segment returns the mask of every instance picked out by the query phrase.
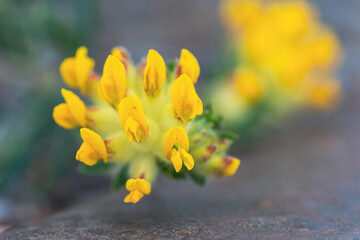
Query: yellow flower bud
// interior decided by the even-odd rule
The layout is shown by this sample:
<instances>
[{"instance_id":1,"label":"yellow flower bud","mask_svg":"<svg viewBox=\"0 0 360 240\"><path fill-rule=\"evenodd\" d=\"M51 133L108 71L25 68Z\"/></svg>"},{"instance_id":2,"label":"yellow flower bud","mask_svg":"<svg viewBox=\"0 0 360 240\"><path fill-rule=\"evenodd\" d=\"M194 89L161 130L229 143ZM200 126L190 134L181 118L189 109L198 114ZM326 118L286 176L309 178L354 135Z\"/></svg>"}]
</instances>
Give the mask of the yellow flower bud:
<instances>
[{"instance_id":1,"label":"yellow flower bud","mask_svg":"<svg viewBox=\"0 0 360 240\"><path fill-rule=\"evenodd\" d=\"M134 204L138 202L144 195L146 195L150 194L151 190L151 184L145 180L143 179L137 178L135 179L128 179L126 183L126 188L130 193L125 197L124 201L125 203L129 203L130 202Z\"/></svg>"},{"instance_id":2,"label":"yellow flower bud","mask_svg":"<svg viewBox=\"0 0 360 240\"><path fill-rule=\"evenodd\" d=\"M111 55L115 57L119 60L124 64L125 68L131 63L131 60L129 54L125 48L123 47L114 47L111 51Z\"/></svg>"},{"instance_id":3,"label":"yellow flower bud","mask_svg":"<svg viewBox=\"0 0 360 240\"><path fill-rule=\"evenodd\" d=\"M150 49L148 53L146 67L145 65L144 76L144 83L143 81L144 88L148 96L155 96L159 94L160 90L164 83L166 79L166 66L164 61L162 57L157 51Z\"/></svg>"},{"instance_id":4,"label":"yellow flower bud","mask_svg":"<svg viewBox=\"0 0 360 240\"><path fill-rule=\"evenodd\" d=\"M182 49L181 52L177 73L177 76L179 76L184 73L188 75L194 84L196 83L200 74L200 67L198 62L196 58L191 52L186 49Z\"/></svg>"},{"instance_id":5,"label":"yellow flower bud","mask_svg":"<svg viewBox=\"0 0 360 240\"><path fill-rule=\"evenodd\" d=\"M223 167L219 169L218 176L222 177L226 177L231 176L236 172L240 164L240 160L232 157L222 157L222 161Z\"/></svg>"},{"instance_id":6,"label":"yellow flower bud","mask_svg":"<svg viewBox=\"0 0 360 240\"><path fill-rule=\"evenodd\" d=\"M98 92L100 99L104 100L111 106L115 108L118 106L121 100L124 96L126 91L126 71L123 63L115 57L111 55L109 55L104 65L103 74L100 81L98 85Z\"/></svg>"},{"instance_id":7,"label":"yellow flower bud","mask_svg":"<svg viewBox=\"0 0 360 240\"><path fill-rule=\"evenodd\" d=\"M215 153L217 150L218 146L213 144L207 146L199 147L193 154L198 163L201 162L205 162L211 158Z\"/></svg>"},{"instance_id":8,"label":"yellow flower bud","mask_svg":"<svg viewBox=\"0 0 360 240\"><path fill-rule=\"evenodd\" d=\"M94 60L88 57L87 54L88 51L86 47L79 47L76 52L75 57L66 58L60 66L60 72L64 81L69 87L73 88L80 89L83 94L89 94L91 90L93 78L91 73L95 65Z\"/></svg>"},{"instance_id":9,"label":"yellow flower bud","mask_svg":"<svg viewBox=\"0 0 360 240\"><path fill-rule=\"evenodd\" d=\"M130 142L134 141L141 142L145 140L147 136L148 130L147 122L145 116L141 103L137 98L131 97L127 97L120 101L118 108L119 115L125 134Z\"/></svg>"},{"instance_id":10,"label":"yellow flower bud","mask_svg":"<svg viewBox=\"0 0 360 240\"><path fill-rule=\"evenodd\" d=\"M185 74L183 74L175 80L173 85L171 95L172 105L175 112L177 118L178 118L183 122L187 122L195 118L196 115L201 115L203 112L203 105L201 100L198 96L196 92L193 84L189 77Z\"/></svg>"},{"instance_id":11,"label":"yellow flower bud","mask_svg":"<svg viewBox=\"0 0 360 240\"><path fill-rule=\"evenodd\" d=\"M77 95L72 92L68 90L62 89L61 92L62 95L65 100L65 103L60 104L54 108L53 113L53 117L56 123L60 126L66 129L70 129L75 128L80 126L85 128L87 125L87 110L85 105L81 99Z\"/></svg>"},{"instance_id":12,"label":"yellow flower bud","mask_svg":"<svg viewBox=\"0 0 360 240\"><path fill-rule=\"evenodd\" d=\"M102 159L106 164L108 161L107 151L105 143L101 136L96 133L93 131L86 128L81 128L80 131L81 137L83 141L83 143L79 149L76 154L76 160L77 160L86 164L90 166L95 165L98 161Z\"/></svg>"},{"instance_id":13,"label":"yellow flower bud","mask_svg":"<svg viewBox=\"0 0 360 240\"><path fill-rule=\"evenodd\" d=\"M189 141L187 133L183 127L174 127L167 131L164 140L164 153L167 159L173 163L176 172L180 171L183 163L189 171L194 167L194 161L191 155L188 153L189 149Z\"/></svg>"},{"instance_id":14,"label":"yellow flower bud","mask_svg":"<svg viewBox=\"0 0 360 240\"><path fill-rule=\"evenodd\" d=\"M240 164L240 160L232 157L227 156L223 157L218 156L211 159L207 167L209 171L219 177L225 177L232 176L237 170Z\"/></svg>"}]
</instances>

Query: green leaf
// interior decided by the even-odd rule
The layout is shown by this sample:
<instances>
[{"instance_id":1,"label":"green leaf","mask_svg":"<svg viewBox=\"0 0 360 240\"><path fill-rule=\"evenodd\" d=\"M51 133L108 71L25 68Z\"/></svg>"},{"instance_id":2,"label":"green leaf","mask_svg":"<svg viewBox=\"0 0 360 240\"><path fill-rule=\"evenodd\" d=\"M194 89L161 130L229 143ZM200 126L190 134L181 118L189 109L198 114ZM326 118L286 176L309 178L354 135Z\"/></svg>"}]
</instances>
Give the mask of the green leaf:
<instances>
[{"instance_id":1,"label":"green leaf","mask_svg":"<svg viewBox=\"0 0 360 240\"><path fill-rule=\"evenodd\" d=\"M161 171L166 175L169 177L176 179L186 179L186 173L187 171L185 167L184 167L178 172L175 171L174 167L170 164L168 164L158 159L157 162L157 164L160 170Z\"/></svg>"},{"instance_id":2,"label":"green leaf","mask_svg":"<svg viewBox=\"0 0 360 240\"><path fill-rule=\"evenodd\" d=\"M190 171L190 176L192 180L196 183L201 186L204 186L206 182L206 178L202 175L199 174L194 171Z\"/></svg>"},{"instance_id":3,"label":"green leaf","mask_svg":"<svg viewBox=\"0 0 360 240\"><path fill-rule=\"evenodd\" d=\"M114 191L118 190L123 187L125 187L126 182L129 178L128 173L128 167L126 166L124 166L116 172L112 178L111 186L111 190Z\"/></svg>"},{"instance_id":4,"label":"green leaf","mask_svg":"<svg viewBox=\"0 0 360 240\"><path fill-rule=\"evenodd\" d=\"M174 60L167 62L166 67L167 67L167 71L173 73L171 72L175 71L176 61Z\"/></svg>"},{"instance_id":5,"label":"green leaf","mask_svg":"<svg viewBox=\"0 0 360 240\"><path fill-rule=\"evenodd\" d=\"M92 166L89 166L83 163L80 163L78 169L81 173L93 175L100 175L108 172L111 167L111 164L104 163L103 161L99 161L98 163Z\"/></svg>"},{"instance_id":6,"label":"green leaf","mask_svg":"<svg viewBox=\"0 0 360 240\"><path fill-rule=\"evenodd\" d=\"M235 133L228 131L224 131L220 133L220 139L226 139L233 140L233 141L238 139L238 135Z\"/></svg>"}]
</instances>

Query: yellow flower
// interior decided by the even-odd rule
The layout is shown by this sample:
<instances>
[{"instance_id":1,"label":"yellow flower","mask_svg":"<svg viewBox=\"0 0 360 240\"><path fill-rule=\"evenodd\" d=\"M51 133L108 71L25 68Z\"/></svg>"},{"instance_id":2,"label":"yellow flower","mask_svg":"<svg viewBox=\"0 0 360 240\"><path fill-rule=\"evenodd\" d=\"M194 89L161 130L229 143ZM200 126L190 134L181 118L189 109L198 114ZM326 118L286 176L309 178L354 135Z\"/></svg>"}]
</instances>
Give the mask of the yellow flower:
<instances>
[{"instance_id":1,"label":"yellow flower","mask_svg":"<svg viewBox=\"0 0 360 240\"><path fill-rule=\"evenodd\" d=\"M203 105L201 100L198 96L196 92L193 84L189 77L185 74L183 74L177 78L174 83L172 87L171 98L172 104L177 118L178 118L185 123L195 118L196 115L201 115L203 112Z\"/></svg>"},{"instance_id":2,"label":"yellow flower","mask_svg":"<svg viewBox=\"0 0 360 240\"><path fill-rule=\"evenodd\" d=\"M234 77L236 89L242 98L248 103L256 103L262 98L264 89L263 88L261 81L260 83L260 78L255 72L248 69L237 69L235 72Z\"/></svg>"},{"instance_id":3,"label":"yellow flower","mask_svg":"<svg viewBox=\"0 0 360 240\"><path fill-rule=\"evenodd\" d=\"M60 72L64 81L69 87L73 88L80 89L83 94L90 94L92 85L91 81L93 81L92 76L92 71L95 65L94 60L88 57L87 54L88 51L86 47L79 47L76 52L75 57L66 58L60 66Z\"/></svg>"},{"instance_id":4,"label":"yellow flower","mask_svg":"<svg viewBox=\"0 0 360 240\"><path fill-rule=\"evenodd\" d=\"M287 39L296 39L304 35L310 28L315 20L313 11L308 3L301 1L291 1L287 2L269 2L269 20L274 24L273 29L278 35Z\"/></svg>"},{"instance_id":5,"label":"yellow flower","mask_svg":"<svg viewBox=\"0 0 360 240\"><path fill-rule=\"evenodd\" d=\"M96 133L93 131L86 128L81 128L80 131L81 137L83 141L83 143L79 149L76 154L76 160L77 160L86 164L90 166L95 165L98 161L102 159L106 164L108 161L107 151L105 143L101 136Z\"/></svg>"},{"instance_id":6,"label":"yellow flower","mask_svg":"<svg viewBox=\"0 0 360 240\"><path fill-rule=\"evenodd\" d=\"M180 171L183 163L189 171L194 167L194 161L191 155L188 153L189 149L189 141L187 133L183 127L174 127L167 131L165 136L164 143L164 153L167 159L173 163L176 172Z\"/></svg>"},{"instance_id":7,"label":"yellow flower","mask_svg":"<svg viewBox=\"0 0 360 240\"><path fill-rule=\"evenodd\" d=\"M130 193L125 197L124 202L126 203L130 202L134 204L138 202L144 195L146 195L150 194L151 190L151 184L145 180L143 179L137 178L135 179L131 179L127 180L126 184L126 188Z\"/></svg>"},{"instance_id":8,"label":"yellow flower","mask_svg":"<svg viewBox=\"0 0 360 240\"><path fill-rule=\"evenodd\" d=\"M200 67L198 62L196 58L191 52L186 49L183 49L182 48L177 71L177 76L179 76L184 73L188 75L194 84L196 83L200 74Z\"/></svg>"},{"instance_id":9,"label":"yellow flower","mask_svg":"<svg viewBox=\"0 0 360 240\"><path fill-rule=\"evenodd\" d=\"M81 99L76 95L72 92L68 90L62 89L61 92L62 95L65 100L65 103L60 104L55 107L53 111L53 117L56 123L60 126L66 129L70 129L75 128L80 126L85 128L87 125L87 110L85 105Z\"/></svg>"},{"instance_id":10,"label":"yellow flower","mask_svg":"<svg viewBox=\"0 0 360 240\"><path fill-rule=\"evenodd\" d=\"M194 85L200 73L199 65L195 57L187 50L183 49L177 66L167 68L161 55L154 50L149 50L147 58L135 66L125 49L116 46L111 52L105 62L102 75L97 81L89 80L92 92L87 97L88 107L73 93L64 89L62 91L65 102L54 108L54 119L61 126L68 128L81 127L80 132L83 142L76 154L76 160L90 166L82 169L92 171L102 160L105 164L110 163L108 172L113 178L112 190L121 188L126 180L125 188L129 191L123 202L136 203L151 192L151 185L155 180L159 172L167 174L171 171L174 178L191 175L193 180L199 183L208 175L217 175L212 171L207 169L207 165L213 158L224 155L230 142L221 142L222 136L219 130L215 126L213 119L219 118L195 117L203 113L203 104L196 92ZM80 49L72 61L72 66L65 62L63 67L70 72L72 86L82 89L73 73L78 66L77 62L87 58L85 49ZM193 156L199 157L195 165ZM90 74L96 75L91 69Z\"/></svg>"},{"instance_id":11,"label":"yellow flower","mask_svg":"<svg viewBox=\"0 0 360 240\"><path fill-rule=\"evenodd\" d=\"M138 142L142 142L146 139L148 130L147 122L145 116L142 106L140 102L137 98L131 97L126 97L119 103L118 109L120 120L122 124L125 134L130 142L134 141Z\"/></svg>"},{"instance_id":12,"label":"yellow flower","mask_svg":"<svg viewBox=\"0 0 360 240\"><path fill-rule=\"evenodd\" d=\"M155 96L159 94L160 90L164 83L166 79L166 66L164 61L161 55L156 51L152 49L150 49L148 53L146 66L144 72L144 81L143 83L145 91L146 92L148 96Z\"/></svg>"},{"instance_id":13,"label":"yellow flower","mask_svg":"<svg viewBox=\"0 0 360 240\"><path fill-rule=\"evenodd\" d=\"M105 100L111 106L115 108L118 106L121 100L124 96L126 91L126 71L123 63L115 57L111 55L109 55L104 65L103 74L100 81L98 85L98 92L100 99Z\"/></svg>"}]
</instances>

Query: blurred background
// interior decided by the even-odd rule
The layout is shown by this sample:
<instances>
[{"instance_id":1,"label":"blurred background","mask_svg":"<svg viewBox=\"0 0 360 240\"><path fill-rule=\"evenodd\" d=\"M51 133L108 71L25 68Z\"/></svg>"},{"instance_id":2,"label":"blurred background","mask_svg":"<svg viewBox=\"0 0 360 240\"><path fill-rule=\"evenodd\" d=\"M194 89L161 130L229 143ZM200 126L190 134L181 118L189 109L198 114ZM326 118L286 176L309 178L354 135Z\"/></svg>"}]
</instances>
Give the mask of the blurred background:
<instances>
[{"instance_id":1,"label":"blurred background","mask_svg":"<svg viewBox=\"0 0 360 240\"><path fill-rule=\"evenodd\" d=\"M211 0L164 1L158 0L147 1L83 0L76 1L36 0L32 1L20 0L0 0L0 222L5 226L19 222L39 219L69 206L90 192L109 190L109 180L104 177L83 175L77 171L77 164L74 157L79 144L77 132L64 130L56 125L52 118L52 108L61 101L60 88L65 86L60 76L58 68L63 59L74 55L77 48L82 45L87 46L89 50L89 56L96 60L96 71L101 73L103 64L112 47L121 45L127 48L136 64L151 48L156 49L167 60L178 58L181 48L187 48L197 57L201 67L201 74L197 88L203 92L214 73L214 69L221 64L226 46L224 30L219 19L219 1ZM360 2L356 0L315 0L310 2L316 6L323 22L332 27L342 43L344 55L339 75L343 86L343 100L340 109L325 113L303 112L294 115L292 120L301 124L291 124L287 121L268 130L264 137L268 139L286 129L289 136L303 130L310 134L313 129L331 122L333 128L353 117L347 114L353 108L360 108L356 103L359 84L360 64L360 31L359 18ZM255 151L257 145L246 148L239 147L232 150L235 155L246 161L242 156ZM251 160L255 162L250 166L245 163L240 168L244 167L256 168L268 159ZM277 146L285 151L286 141ZM256 143L263 144L264 139ZM238 174L244 174L241 169Z\"/></svg>"}]
</instances>

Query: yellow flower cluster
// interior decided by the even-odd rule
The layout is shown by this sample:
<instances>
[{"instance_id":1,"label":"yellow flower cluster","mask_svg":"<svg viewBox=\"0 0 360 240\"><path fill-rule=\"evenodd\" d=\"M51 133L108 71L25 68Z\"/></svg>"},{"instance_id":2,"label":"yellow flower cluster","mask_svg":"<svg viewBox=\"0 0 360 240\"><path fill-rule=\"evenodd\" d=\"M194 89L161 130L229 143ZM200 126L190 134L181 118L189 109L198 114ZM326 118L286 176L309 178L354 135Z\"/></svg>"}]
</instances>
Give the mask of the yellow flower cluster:
<instances>
[{"instance_id":1,"label":"yellow flower cluster","mask_svg":"<svg viewBox=\"0 0 360 240\"><path fill-rule=\"evenodd\" d=\"M231 45L235 48L235 57L238 63L235 69L230 74L230 83L222 91L220 99L225 95L233 95L239 99L238 106L233 106L234 109L245 109L272 95L278 97L277 103L290 102L289 106L302 105L323 109L333 108L340 96L340 85L334 76L341 58L341 50L339 41L333 32L319 20L318 15L314 7L305 1L300 0L282 1L248 0L222 0L220 7L220 13L221 19L226 28Z\"/></svg>"},{"instance_id":2,"label":"yellow flower cluster","mask_svg":"<svg viewBox=\"0 0 360 240\"><path fill-rule=\"evenodd\" d=\"M196 91L194 85L197 81L200 73L199 63L193 54L186 49L182 50L179 60L166 65L161 55L156 50L149 50L147 57L136 66L132 62L130 56L124 48L117 47L112 50L105 62L101 77L93 71L96 62L88 56L86 47L80 47L74 57L65 59L60 67L60 72L65 83L71 88L79 90L90 105L85 105L84 101L70 90L62 89L61 93L65 101L54 108L53 113L53 118L58 125L66 129L80 128L80 134L83 142L76 154L76 159L92 169L104 164L110 166L110 172L119 186L125 186L130 193L125 197L124 202L136 203L145 195L151 193L151 185L154 181L159 170L168 175L177 178L182 178L189 176L197 182L202 183L207 175L224 176L234 175L241 161L225 155L231 143L230 139L221 135L212 122L208 112L203 115L203 104Z\"/></svg>"}]
</instances>

